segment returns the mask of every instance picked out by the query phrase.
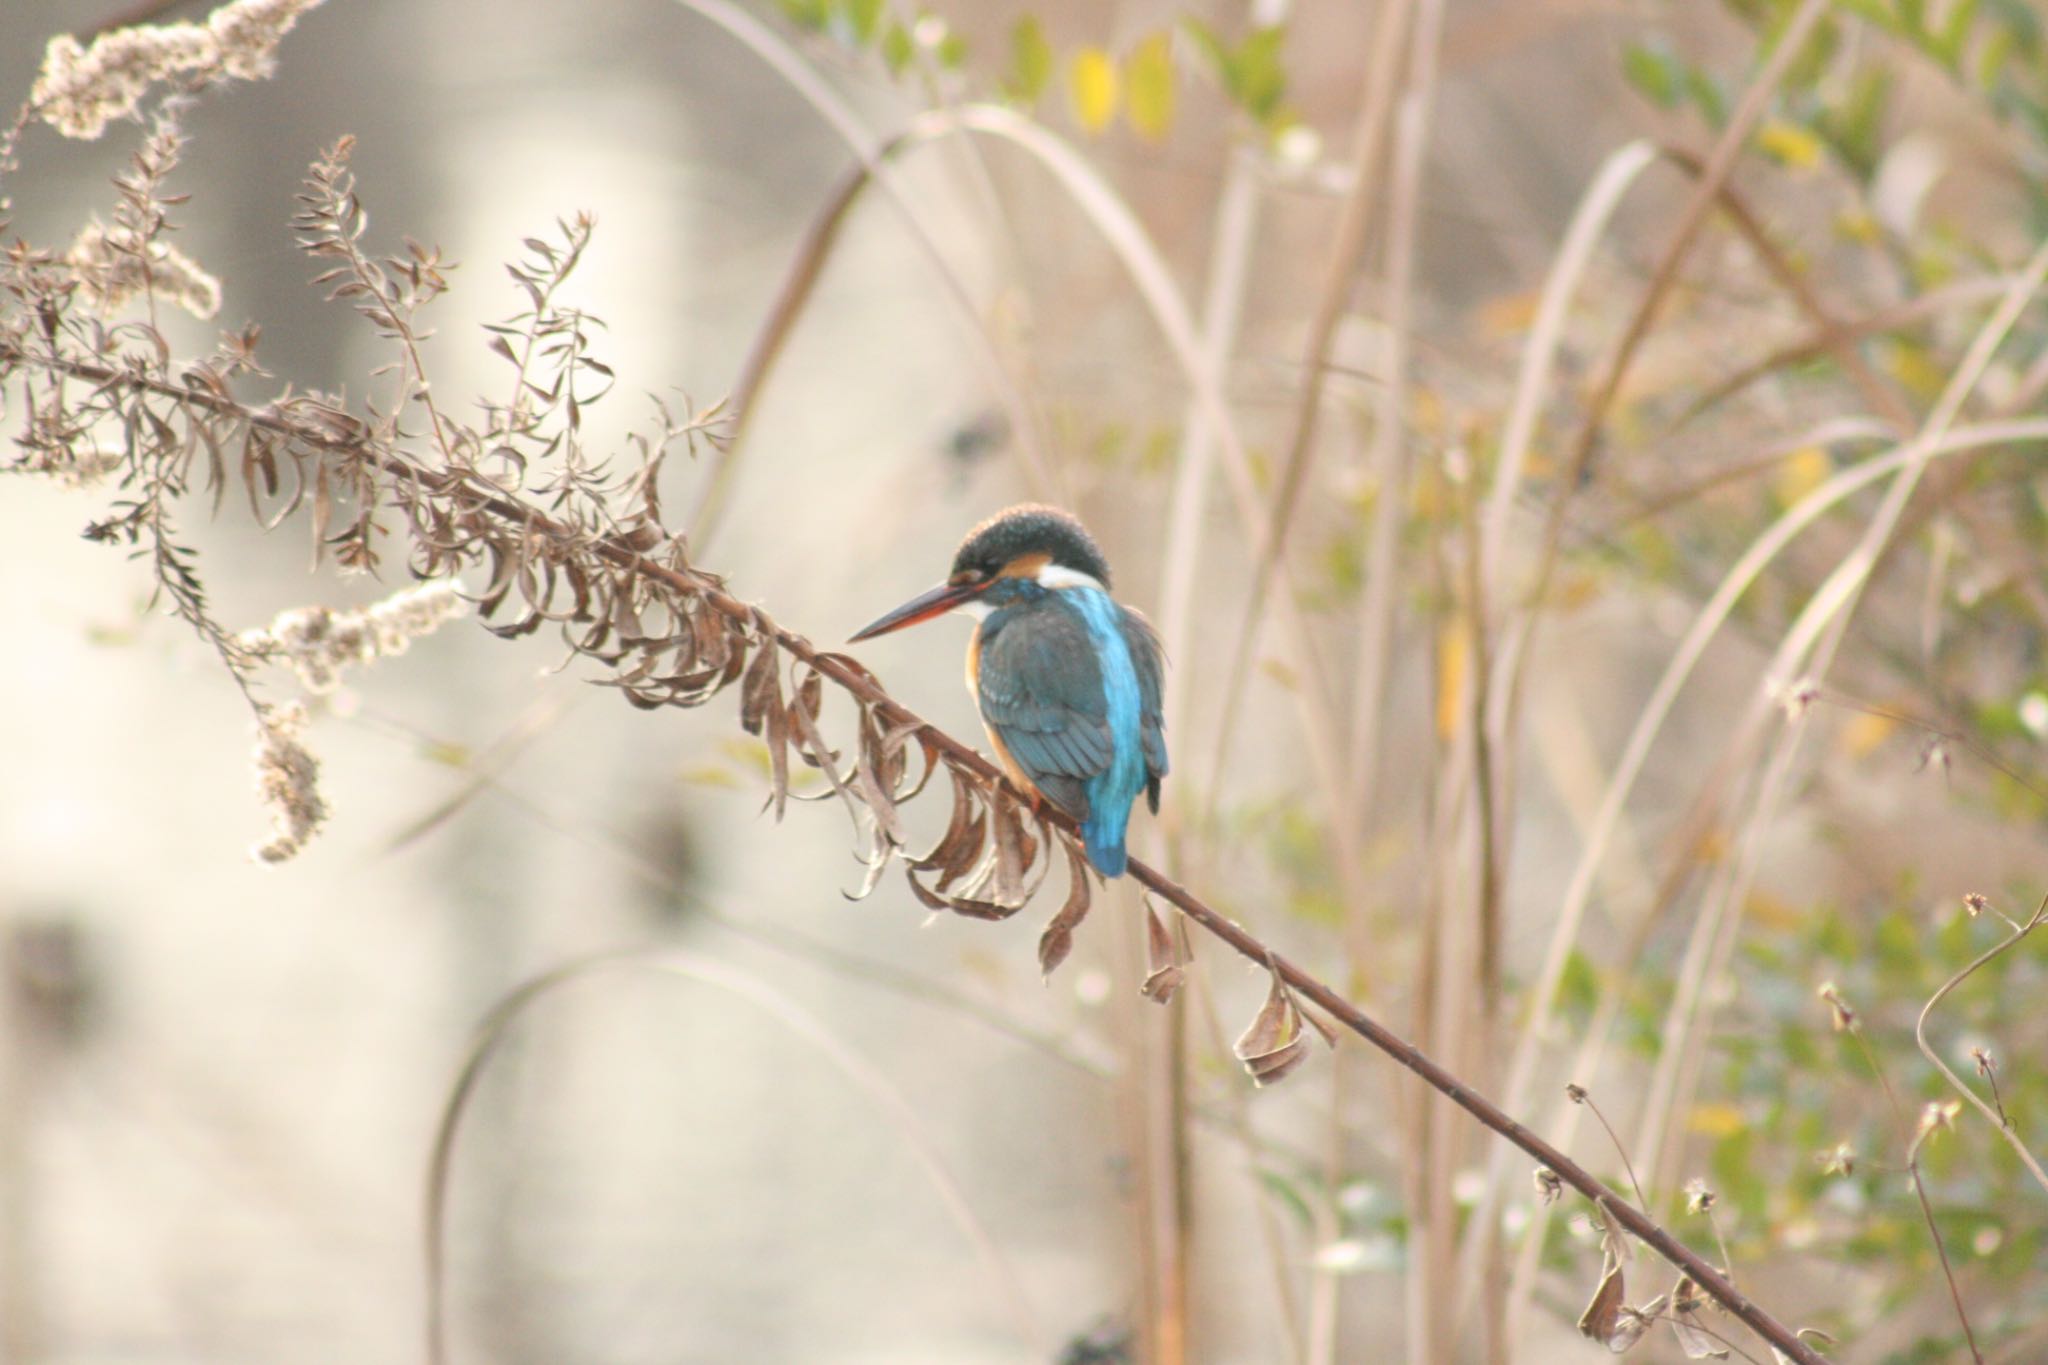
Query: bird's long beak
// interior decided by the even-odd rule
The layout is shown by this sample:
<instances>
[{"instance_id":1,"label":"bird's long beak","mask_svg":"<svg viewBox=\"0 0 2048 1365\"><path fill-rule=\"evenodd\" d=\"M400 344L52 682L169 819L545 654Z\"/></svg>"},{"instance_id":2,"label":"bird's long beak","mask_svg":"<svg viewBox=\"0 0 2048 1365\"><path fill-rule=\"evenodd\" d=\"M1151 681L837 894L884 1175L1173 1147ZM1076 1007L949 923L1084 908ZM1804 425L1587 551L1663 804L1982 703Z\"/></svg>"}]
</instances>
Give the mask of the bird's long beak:
<instances>
[{"instance_id":1,"label":"bird's long beak","mask_svg":"<svg viewBox=\"0 0 2048 1365\"><path fill-rule=\"evenodd\" d=\"M943 614L980 595L987 584L958 585L943 583L910 600L866 626L851 637L849 642L857 642L898 630Z\"/></svg>"}]
</instances>

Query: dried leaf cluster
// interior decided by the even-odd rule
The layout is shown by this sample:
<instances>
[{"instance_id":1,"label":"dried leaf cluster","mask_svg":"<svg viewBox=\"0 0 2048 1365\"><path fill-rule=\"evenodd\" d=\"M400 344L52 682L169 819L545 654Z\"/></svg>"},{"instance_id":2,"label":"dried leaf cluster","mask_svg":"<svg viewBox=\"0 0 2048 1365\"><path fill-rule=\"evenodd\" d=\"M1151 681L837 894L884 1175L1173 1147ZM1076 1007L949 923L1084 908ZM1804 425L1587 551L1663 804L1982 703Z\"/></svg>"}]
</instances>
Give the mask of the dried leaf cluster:
<instances>
[{"instance_id":1,"label":"dried leaf cluster","mask_svg":"<svg viewBox=\"0 0 2048 1365\"><path fill-rule=\"evenodd\" d=\"M30 420L13 468L87 483L112 479L124 491L91 538L132 545L153 563L160 593L216 650L253 705L264 740L261 784L280 830L259 856L274 862L297 853L325 817L297 720L255 697L253 670L263 659L283 660L313 694L333 689L342 669L397 650L459 610L456 582L467 581L487 629L508 638L554 629L568 650L607 669L601 681L641 708L700 705L737 686L742 726L767 748L771 808L782 816L799 767L819 774L857 827L865 897L896 861L921 905L978 919L1002 920L1023 909L1062 860L1068 892L1040 939L1039 964L1049 974L1065 959L1093 897L1094 879L1071 827L898 708L858 661L813 647L726 591L660 520L661 469L670 452L721 438L718 405L677 417L663 401L622 460L602 457L585 443L584 411L609 393L615 377L591 344L602 324L562 302L563 286L588 248L595 223L586 215L560 222L555 239L529 238L510 274L526 306L488 331L488 349L507 366L507 386L471 425L440 410L427 378L418 313L446 290L449 266L434 249L408 239L397 254L373 253L344 138L312 165L293 224L330 300L354 307L390 349L381 390L353 408L329 394L287 392L255 404L237 388L260 377L254 328L224 337L213 356L178 368L151 321L101 322L93 310L121 300L183 294L178 272L128 271L129 294L118 294L79 253L16 252L1 283L20 302L0 332L0 384L16 388ZM297 608L263 628L232 632L211 616L194 549L178 536L172 511L196 487L220 501L234 483L265 527L305 513L316 563L330 552L343 570L375 573L394 544L419 586L361 611ZM120 239L130 260L157 261L175 199L162 190L181 143L167 113L121 183ZM1276 972L1268 1000L1237 1049L1254 1080L1277 1081L1304 1057L1304 1013ZM1185 980L1186 943L1148 903L1146 996L1165 1003ZM902 810L942 773L952 801L947 825L928 848L915 848ZM844 752L825 735L826 684L852 700L851 741Z\"/></svg>"},{"instance_id":2,"label":"dried leaf cluster","mask_svg":"<svg viewBox=\"0 0 2048 1365\"><path fill-rule=\"evenodd\" d=\"M330 299L353 306L391 348L382 390L354 409L328 394L287 392L258 404L239 395L241 382L260 377L254 329L225 337L212 356L179 368L152 320L102 321L98 312L167 297L190 302L195 268L164 269L173 197L163 188L181 149L171 105L122 177L114 228L88 228L92 250L13 252L1 281L14 303L0 332L0 383L18 394L27 420L11 469L120 487L112 513L89 528L92 539L130 545L151 561L161 595L213 645L254 706L262 741L259 771L280 832L259 854L270 862L295 855L325 817L300 710L257 701L252 670L263 659L283 660L313 694L333 689L343 668L394 652L461 609L457 578L467 571L487 628L511 638L553 627L571 652L605 665L609 684L639 707L695 706L738 684L742 725L768 748L773 810L784 813L795 764L820 772L863 832L864 896L897 859L921 904L977 918L1005 919L1030 901L1064 848L1070 885L1039 954L1048 973L1065 957L1091 899L1091 879L1075 839L1008 786L946 755L918 723L893 715L878 682L851 658L814 651L689 562L683 542L660 523L660 471L672 448L720 437L717 406L676 417L664 402L621 462L599 457L584 443L584 411L610 391L614 374L592 351L597 321L560 303L563 286L588 248L594 224L586 215L559 223L556 240L529 239L510 273L526 307L488 330L488 347L508 368L508 383L472 426L439 410L427 380L417 313L445 290L448 265L419 242L383 257L364 246L368 218L349 168L348 138L312 165L294 225ZM234 483L266 527L306 513L316 561L331 552L344 570L377 571L395 532L416 587L361 611L297 608L263 628L232 632L212 617L193 547L178 535L174 514L181 497L204 490L218 503ZM901 809L945 768L952 817L930 849L913 851ZM827 679L857 685L850 757L824 737L821 713ZM1156 965L1146 991L1163 1000L1179 980L1180 954L1153 913Z\"/></svg>"}]
</instances>

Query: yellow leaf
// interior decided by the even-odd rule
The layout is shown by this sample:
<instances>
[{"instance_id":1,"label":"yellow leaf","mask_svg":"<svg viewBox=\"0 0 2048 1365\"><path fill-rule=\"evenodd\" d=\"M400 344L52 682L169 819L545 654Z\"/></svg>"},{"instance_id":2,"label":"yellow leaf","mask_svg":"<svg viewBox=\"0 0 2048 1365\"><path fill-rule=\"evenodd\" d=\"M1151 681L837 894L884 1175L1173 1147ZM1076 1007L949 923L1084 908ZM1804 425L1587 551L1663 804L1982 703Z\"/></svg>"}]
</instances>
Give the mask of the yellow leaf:
<instances>
[{"instance_id":1,"label":"yellow leaf","mask_svg":"<svg viewBox=\"0 0 2048 1365\"><path fill-rule=\"evenodd\" d=\"M1411 422L1417 433L1427 437L1441 436L1445 430L1447 416L1442 398L1437 391L1425 385L1417 384L1411 392Z\"/></svg>"},{"instance_id":2,"label":"yellow leaf","mask_svg":"<svg viewBox=\"0 0 2048 1365\"><path fill-rule=\"evenodd\" d=\"M1162 32L1140 42L1127 59L1124 68L1128 117L1133 127L1142 137L1155 142L1163 139L1172 126L1176 101L1175 78L1169 35Z\"/></svg>"},{"instance_id":3,"label":"yellow leaf","mask_svg":"<svg viewBox=\"0 0 2048 1365\"><path fill-rule=\"evenodd\" d=\"M1636 366L1644 382L1631 396L1616 402L1610 409L1608 417L1609 430L1618 443L1625 445L1640 444L1650 437L1652 429L1646 418L1644 405L1636 399L1652 396L1655 391L1647 382L1651 377L1649 367Z\"/></svg>"},{"instance_id":4,"label":"yellow leaf","mask_svg":"<svg viewBox=\"0 0 2048 1365\"><path fill-rule=\"evenodd\" d=\"M1414 480L1410 487L1410 513L1420 521L1433 523L1443 511L1447 504L1439 479L1429 474Z\"/></svg>"},{"instance_id":5,"label":"yellow leaf","mask_svg":"<svg viewBox=\"0 0 2048 1365\"><path fill-rule=\"evenodd\" d=\"M1111 122L1117 107L1119 78L1115 62L1105 50L1090 47L1077 52L1069 63L1069 97L1074 118L1090 134L1100 133Z\"/></svg>"},{"instance_id":6,"label":"yellow leaf","mask_svg":"<svg viewBox=\"0 0 2048 1365\"><path fill-rule=\"evenodd\" d=\"M1744 911L1747 918L1767 928L1784 931L1802 927L1806 920L1801 908L1782 898L1765 891L1753 891L1744 901Z\"/></svg>"},{"instance_id":7,"label":"yellow leaf","mask_svg":"<svg viewBox=\"0 0 2048 1365\"><path fill-rule=\"evenodd\" d=\"M1916 397L1931 398L1943 391L1948 382L1949 374L1925 347L1911 341L1895 340L1887 347L1886 368Z\"/></svg>"},{"instance_id":8,"label":"yellow leaf","mask_svg":"<svg viewBox=\"0 0 2048 1365\"><path fill-rule=\"evenodd\" d=\"M1835 232L1846 241L1864 245L1875 245L1881 241L1882 235L1880 224L1873 214L1860 210L1847 210L1837 216L1834 223Z\"/></svg>"},{"instance_id":9,"label":"yellow leaf","mask_svg":"<svg viewBox=\"0 0 2048 1365\"><path fill-rule=\"evenodd\" d=\"M421 756L429 761L453 768L467 768L471 764L473 755L468 746L456 742L433 740L422 744Z\"/></svg>"},{"instance_id":10,"label":"yellow leaf","mask_svg":"<svg viewBox=\"0 0 2048 1365\"><path fill-rule=\"evenodd\" d=\"M1862 759L1877 749L1897 729L1897 722L1890 717L1859 711L1843 725L1836 742L1840 750L1853 759Z\"/></svg>"},{"instance_id":11,"label":"yellow leaf","mask_svg":"<svg viewBox=\"0 0 2048 1365\"><path fill-rule=\"evenodd\" d=\"M1701 1103L1693 1106L1687 1117L1687 1127L1692 1132L1719 1138L1729 1137L1741 1133L1747 1126L1746 1117L1738 1106L1727 1103Z\"/></svg>"},{"instance_id":12,"label":"yellow leaf","mask_svg":"<svg viewBox=\"0 0 2048 1365\"><path fill-rule=\"evenodd\" d=\"M1462 693L1468 668L1469 630L1462 617L1453 616L1440 627L1438 639L1438 671L1436 713L1436 727L1440 739L1448 740L1458 730L1463 711Z\"/></svg>"},{"instance_id":13,"label":"yellow leaf","mask_svg":"<svg viewBox=\"0 0 2048 1365\"><path fill-rule=\"evenodd\" d=\"M1792 170L1809 170L1818 165L1824 153L1824 145L1813 132L1783 118L1772 118L1758 128L1754 138L1758 148Z\"/></svg>"},{"instance_id":14,"label":"yellow leaf","mask_svg":"<svg viewBox=\"0 0 2048 1365\"><path fill-rule=\"evenodd\" d=\"M737 776L728 769L720 765L707 763L686 768L681 773L682 781L693 785L724 788L736 788L741 786Z\"/></svg>"},{"instance_id":15,"label":"yellow leaf","mask_svg":"<svg viewBox=\"0 0 2048 1365\"><path fill-rule=\"evenodd\" d=\"M1789 505L1797 502L1823 483L1832 474L1832 463L1826 451L1819 446L1807 446L1793 452L1784 458L1772 480L1773 491L1781 502Z\"/></svg>"},{"instance_id":16,"label":"yellow leaf","mask_svg":"<svg viewBox=\"0 0 2048 1365\"><path fill-rule=\"evenodd\" d=\"M1539 308L1541 295L1539 291L1530 290L1496 297L1487 301L1479 310L1479 323L1483 332L1492 337L1504 339L1526 333L1533 324Z\"/></svg>"},{"instance_id":17,"label":"yellow leaf","mask_svg":"<svg viewBox=\"0 0 2048 1365\"><path fill-rule=\"evenodd\" d=\"M1576 610L1601 599L1603 592L1603 581L1599 576L1588 573L1565 573L1557 577L1548 595L1548 601L1562 612Z\"/></svg>"}]
</instances>

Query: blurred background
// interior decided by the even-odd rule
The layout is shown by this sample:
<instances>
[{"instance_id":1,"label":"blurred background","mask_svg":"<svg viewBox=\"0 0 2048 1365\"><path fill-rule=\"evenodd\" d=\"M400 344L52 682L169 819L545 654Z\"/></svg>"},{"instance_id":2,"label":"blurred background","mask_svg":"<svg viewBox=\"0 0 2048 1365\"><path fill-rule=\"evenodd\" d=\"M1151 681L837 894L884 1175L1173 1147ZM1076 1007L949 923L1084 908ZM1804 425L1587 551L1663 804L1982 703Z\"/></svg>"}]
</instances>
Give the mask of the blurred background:
<instances>
[{"instance_id":1,"label":"blurred background","mask_svg":"<svg viewBox=\"0 0 2048 1365\"><path fill-rule=\"evenodd\" d=\"M2041 886L2043 687L2037 413L2048 329L2025 307L1954 420L2023 425L1925 476L1828 663L1779 651L1819 586L1884 516L1881 483L1830 501L1704 642L1616 815L1600 812L1653 691L1729 572L1785 514L1922 427L2042 239L2048 68L2028 5L1844 5L1774 68L1772 40L1812 7L1761 0L1377 0L1369 5L767 2L730 10L653 0L327 0L284 41L277 78L211 89L186 113L176 243L223 282L220 317L164 324L190 354L252 320L273 386L372 395L389 347L316 288L289 226L305 165L348 133L375 250L431 241L460 267L426 317L434 392L458 412L505 383L480 328L523 306L501 266L580 209L598 228L570 287L619 383L588 419L596 449L645 424L648 393L704 407L732 390L852 153L790 71L822 85L876 143L929 111L998 102L1056 138L1085 183L1002 137L935 137L852 208L747 422L692 555L782 622L827 646L944 574L961 532L1011 501L1054 499L1080 512L1173 652L1175 777L1136 846L1624 1185L1625 1150L1656 1214L1788 1320L1827 1330L1851 1360L1968 1359L1936 1249L1946 1251L1985 1359L2048 1358L2048 1191L1974 1108L1923 1150L1933 1236L1905 1171L1922 1106L1959 1098L1913 1043L1931 994L2008 931L1963 895L2023 920ZM646 944L687 954L690 974L605 969L538 1002L484 1072L454 1160L448 1274L455 1359L515 1362L1570 1361L1604 1354L1574 1328L1602 1269L1596 1221L1568 1200L1547 1214L1527 1168L1351 1045L1256 1093L1228 1054L1265 982L1211 947L1174 1014L1145 1003L1135 896L1104 894L1066 968L1038 979L1039 906L1000 926L926 915L892 873L868 900L836 802L763 815L766 775L729 709L633 711L547 637L507 644L459 621L316 701L310 735L332 821L295 861L263 867L248 710L203 644L151 606L147 569L78 537L111 493L17 476L0 495L0 995L0 1359L11 1362L398 1361L422 1356L422 1195L436 1122L479 1020L517 984L587 953ZM2040 943L2026 940L1955 992L1931 1041L2037 1152L2048 1116ZM217 616L242 629L301 605L363 606L397 585L311 570L302 535L258 533L234 494L186 514ZM11 178L15 235L58 251L112 202L134 128L86 144L32 129ZM1178 354L1091 211L1128 213L1214 356L1242 459L1219 447ZM857 650L908 706L978 742L952 620ZM48 37L115 18L113 1L20 0L0 11L0 81L25 99ZM1730 183L1768 248L1721 215L1668 267L1697 180L1653 148L1705 155L1737 127ZM1275 594L1248 612L1257 538L1301 463ZM666 475L674 525L706 495L710 449ZM1612 394L1602 367L1653 292L1655 323ZM1598 182L1618 201L1573 257L1566 231ZM1616 1140L1563 1100L1567 1079L1589 1087ZM1637 1357L1682 1360L1686 1342L1660 1326ZM1643 1259L1629 1303L1673 1288Z\"/></svg>"}]
</instances>

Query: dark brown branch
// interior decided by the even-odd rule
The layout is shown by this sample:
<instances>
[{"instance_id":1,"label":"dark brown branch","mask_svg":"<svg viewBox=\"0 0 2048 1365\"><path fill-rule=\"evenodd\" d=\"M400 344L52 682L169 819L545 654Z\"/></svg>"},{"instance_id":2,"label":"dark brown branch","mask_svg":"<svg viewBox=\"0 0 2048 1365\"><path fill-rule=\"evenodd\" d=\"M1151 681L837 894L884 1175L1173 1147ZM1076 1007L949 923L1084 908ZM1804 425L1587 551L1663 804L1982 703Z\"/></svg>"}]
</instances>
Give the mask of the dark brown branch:
<instances>
[{"instance_id":1,"label":"dark brown branch","mask_svg":"<svg viewBox=\"0 0 2048 1365\"><path fill-rule=\"evenodd\" d=\"M1384 1053L1582 1194L1791 1360L1803 1365L1826 1364L1797 1334L1742 1294L1723 1274L1598 1178L1330 987L1156 869L1133 859L1129 875L1198 926L1255 964L1267 968L1293 991ZM307 449L361 461L402 483L425 488L533 534L574 540L572 529L462 470L433 470L368 440L343 436L240 404L220 391L174 383L76 358L34 354L0 343L0 366L32 365L103 385L124 385L242 422ZM757 633L861 703L888 729L914 730L931 754L955 771L969 774L990 790L1003 791L1008 778L980 753L903 706L853 661L817 647L734 596L707 575L655 562L616 538L589 540L589 551L619 569L662 585ZM1072 837L1076 824L1059 811L1043 808L1044 817Z\"/></svg>"},{"instance_id":2,"label":"dark brown branch","mask_svg":"<svg viewBox=\"0 0 2048 1365\"><path fill-rule=\"evenodd\" d=\"M91 27L85 34L87 41L107 32L155 21L171 11L193 2L193 0L141 0L112 15Z\"/></svg>"}]
</instances>

